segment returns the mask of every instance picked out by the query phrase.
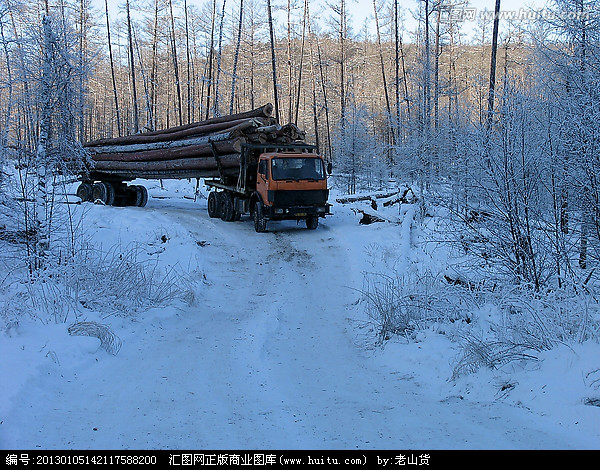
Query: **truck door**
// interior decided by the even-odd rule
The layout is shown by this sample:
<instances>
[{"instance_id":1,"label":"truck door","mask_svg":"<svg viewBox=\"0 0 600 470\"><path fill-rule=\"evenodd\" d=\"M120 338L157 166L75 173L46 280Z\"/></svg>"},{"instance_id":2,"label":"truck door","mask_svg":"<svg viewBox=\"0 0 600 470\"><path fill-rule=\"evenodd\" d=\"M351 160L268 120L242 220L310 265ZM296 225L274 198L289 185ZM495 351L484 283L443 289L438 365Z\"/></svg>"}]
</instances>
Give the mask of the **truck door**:
<instances>
[{"instance_id":1,"label":"truck door","mask_svg":"<svg viewBox=\"0 0 600 470\"><path fill-rule=\"evenodd\" d=\"M267 204L268 202L268 197L269 165L270 161L267 159L260 159L258 164L257 183L257 191L261 196L264 203Z\"/></svg>"}]
</instances>

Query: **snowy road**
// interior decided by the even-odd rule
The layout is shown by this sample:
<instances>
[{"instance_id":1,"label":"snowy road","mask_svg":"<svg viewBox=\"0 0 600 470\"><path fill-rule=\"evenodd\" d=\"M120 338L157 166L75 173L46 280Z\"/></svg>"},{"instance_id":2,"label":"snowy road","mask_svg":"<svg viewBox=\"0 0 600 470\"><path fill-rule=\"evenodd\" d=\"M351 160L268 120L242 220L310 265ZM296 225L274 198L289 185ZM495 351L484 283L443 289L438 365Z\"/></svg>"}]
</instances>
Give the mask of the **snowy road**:
<instances>
[{"instance_id":1,"label":"snowy road","mask_svg":"<svg viewBox=\"0 0 600 470\"><path fill-rule=\"evenodd\" d=\"M364 315L356 304L359 295L351 288L361 287L361 246L368 244L350 234L352 219L343 216L328 218L313 232L291 222L272 223L267 234L256 234L249 219L231 224L207 217L204 202L153 200L145 210L144 222L171 228L171 244L178 242L175 233L202 243L182 243L182 249L197 250L193 255L201 259L207 283L200 285L196 305L178 313L157 313L122 323L127 329L122 349L116 357L96 350L88 360L71 367L59 367L53 363L29 382L0 426L1 448L218 449L496 449L594 447L594 441L572 440L565 429L530 411L500 402L475 402L441 394L428 384L378 364L373 351L362 347L357 322ZM114 224L136 224L136 208L93 208L93 212L106 211Z\"/></svg>"}]
</instances>

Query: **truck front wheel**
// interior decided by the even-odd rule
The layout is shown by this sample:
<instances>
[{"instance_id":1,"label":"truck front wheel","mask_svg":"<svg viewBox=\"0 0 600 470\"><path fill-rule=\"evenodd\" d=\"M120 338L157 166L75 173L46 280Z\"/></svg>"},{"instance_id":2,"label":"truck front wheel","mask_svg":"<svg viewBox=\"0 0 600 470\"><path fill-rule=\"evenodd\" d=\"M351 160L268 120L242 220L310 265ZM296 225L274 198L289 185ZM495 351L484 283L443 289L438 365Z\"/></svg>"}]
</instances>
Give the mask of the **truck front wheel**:
<instances>
[{"instance_id":1,"label":"truck front wheel","mask_svg":"<svg viewBox=\"0 0 600 470\"><path fill-rule=\"evenodd\" d=\"M259 200L258 202L256 202L253 214L254 223L255 231L258 233L262 233L266 231L266 226L267 222L264 216L263 208L262 204Z\"/></svg>"},{"instance_id":2,"label":"truck front wheel","mask_svg":"<svg viewBox=\"0 0 600 470\"><path fill-rule=\"evenodd\" d=\"M318 216L308 216L306 220L306 225L308 229L313 230L317 228L319 220L318 221Z\"/></svg>"}]
</instances>

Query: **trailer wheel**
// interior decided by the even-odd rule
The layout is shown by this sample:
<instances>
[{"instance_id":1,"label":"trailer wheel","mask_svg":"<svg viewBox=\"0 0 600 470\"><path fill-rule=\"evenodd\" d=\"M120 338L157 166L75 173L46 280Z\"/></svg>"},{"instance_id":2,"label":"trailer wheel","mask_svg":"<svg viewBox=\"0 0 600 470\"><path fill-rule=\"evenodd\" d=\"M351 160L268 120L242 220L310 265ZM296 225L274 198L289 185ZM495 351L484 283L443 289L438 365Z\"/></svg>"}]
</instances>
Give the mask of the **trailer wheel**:
<instances>
[{"instance_id":1,"label":"trailer wheel","mask_svg":"<svg viewBox=\"0 0 600 470\"><path fill-rule=\"evenodd\" d=\"M126 186L123 191L122 200L125 206L137 206L138 197L138 193L135 185Z\"/></svg>"},{"instance_id":2,"label":"trailer wheel","mask_svg":"<svg viewBox=\"0 0 600 470\"><path fill-rule=\"evenodd\" d=\"M115 191L114 187L111 183L105 182L101 182L93 184L93 192L92 196L94 202L99 201L105 205L113 205L115 198Z\"/></svg>"},{"instance_id":3,"label":"trailer wheel","mask_svg":"<svg viewBox=\"0 0 600 470\"><path fill-rule=\"evenodd\" d=\"M93 188L91 184L89 183L84 183L80 184L77 190L76 194L81 200L81 202L88 202L92 201L93 193Z\"/></svg>"},{"instance_id":4,"label":"trailer wheel","mask_svg":"<svg viewBox=\"0 0 600 470\"><path fill-rule=\"evenodd\" d=\"M222 192L221 201L220 214L222 221L234 221L235 212L233 203L233 199L231 194L227 192Z\"/></svg>"},{"instance_id":5,"label":"trailer wheel","mask_svg":"<svg viewBox=\"0 0 600 470\"><path fill-rule=\"evenodd\" d=\"M308 216L306 220L306 225L307 229L313 230L317 228L319 223L318 216Z\"/></svg>"},{"instance_id":6,"label":"trailer wheel","mask_svg":"<svg viewBox=\"0 0 600 470\"><path fill-rule=\"evenodd\" d=\"M266 231L266 227L267 221L264 216L262 204L260 201L256 202L253 214L254 223L255 231L258 233L262 233Z\"/></svg>"},{"instance_id":7,"label":"trailer wheel","mask_svg":"<svg viewBox=\"0 0 600 470\"><path fill-rule=\"evenodd\" d=\"M210 191L208 198L208 215L212 218L216 218L220 216L220 208L218 194L216 191Z\"/></svg>"},{"instance_id":8,"label":"trailer wheel","mask_svg":"<svg viewBox=\"0 0 600 470\"><path fill-rule=\"evenodd\" d=\"M145 186L139 185L135 185L131 187L135 190L135 201L134 205L138 207L143 207L147 204L148 198L148 194L147 190Z\"/></svg>"}]
</instances>

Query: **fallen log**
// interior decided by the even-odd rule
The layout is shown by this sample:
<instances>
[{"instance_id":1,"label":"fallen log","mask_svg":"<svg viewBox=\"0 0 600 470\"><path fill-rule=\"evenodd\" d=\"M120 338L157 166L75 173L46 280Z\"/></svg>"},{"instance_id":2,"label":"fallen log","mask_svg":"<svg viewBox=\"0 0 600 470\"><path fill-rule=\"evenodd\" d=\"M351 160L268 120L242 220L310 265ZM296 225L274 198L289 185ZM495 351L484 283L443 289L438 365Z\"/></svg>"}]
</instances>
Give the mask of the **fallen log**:
<instances>
[{"instance_id":1,"label":"fallen log","mask_svg":"<svg viewBox=\"0 0 600 470\"><path fill-rule=\"evenodd\" d=\"M370 224L378 222L384 222L387 220L379 216L364 210L360 209L352 209L355 214L361 214L362 216L360 220L359 219L359 224L369 225Z\"/></svg>"},{"instance_id":2,"label":"fallen log","mask_svg":"<svg viewBox=\"0 0 600 470\"><path fill-rule=\"evenodd\" d=\"M411 204L416 201L416 197L410 188L405 188L401 191L400 191L395 195L391 197L387 198L383 202L383 206L386 207L399 203L402 204Z\"/></svg>"},{"instance_id":3,"label":"fallen log","mask_svg":"<svg viewBox=\"0 0 600 470\"><path fill-rule=\"evenodd\" d=\"M398 194L398 190L394 190L396 191L381 193L376 193L365 195L361 195L349 196L340 198L336 198L336 202L343 204L345 203L349 203L361 201L371 200L374 198L378 199L391 197Z\"/></svg>"},{"instance_id":4,"label":"fallen log","mask_svg":"<svg viewBox=\"0 0 600 470\"><path fill-rule=\"evenodd\" d=\"M152 161L100 161L94 162L92 170L97 171L107 170L108 171L118 171L123 170L144 172L162 170L170 171L187 170L217 170L217 162L212 156L210 157L203 157L185 158L174 160ZM219 155L219 160L222 168L234 168L239 167L239 154Z\"/></svg>"},{"instance_id":5,"label":"fallen log","mask_svg":"<svg viewBox=\"0 0 600 470\"><path fill-rule=\"evenodd\" d=\"M243 138L237 138L232 140L212 142L171 149L162 149L125 153L98 153L91 156L94 162L106 161L139 162L174 160L192 157L211 157L214 155L213 151L218 155L230 154L240 152L242 144L246 140Z\"/></svg>"}]
</instances>

